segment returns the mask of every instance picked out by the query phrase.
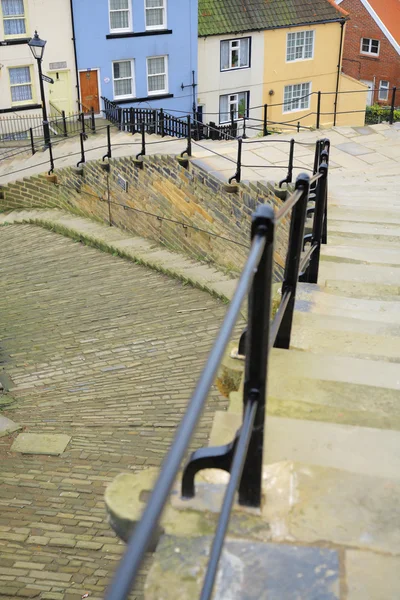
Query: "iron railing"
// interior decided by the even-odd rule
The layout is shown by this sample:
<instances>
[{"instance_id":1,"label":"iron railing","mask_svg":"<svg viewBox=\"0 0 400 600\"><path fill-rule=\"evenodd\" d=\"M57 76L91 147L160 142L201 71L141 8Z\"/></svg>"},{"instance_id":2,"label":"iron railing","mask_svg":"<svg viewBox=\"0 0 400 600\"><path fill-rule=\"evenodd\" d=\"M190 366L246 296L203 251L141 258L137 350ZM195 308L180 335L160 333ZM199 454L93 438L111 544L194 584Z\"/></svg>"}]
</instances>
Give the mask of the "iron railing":
<instances>
[{"instance_id":1,"label":"iron railing","mask_svg":"<svg viewBox=\"0 0 400 600\"><path fill-rule=\"evenodd\" d=\"M294 191L276 213L270 205L260 205L252 217L251 230L251 248L231 303L190 402L160 471L159 476L142 517L135 529L106 596L108 600L124 600L128 597L187 450L240 312L242 303L248 293L248 328L245 336L245 365L242 424L231 443L223 446L203 448L192 453L184 468L181 483L181 495L184 500L195 496L195 477L198 472L208 468L221 469L230 473L203 583L200 599L207 600L211 597L236 492L240 506L260 507L262 492L262 474L269 352L273 347L289 349L297 284L300 279L313 283L317 283L319 254L323 236L325 215L329 152L329 140L317 142L315 172L312 177L303 173L297 177ZM274 241L277 225L290 217L290 228L281 302L273 320L270 320ZM315 208L311 243L308 250L304 251L306 217L311 188L313 189Z\"/></svg>"}]
</instances>

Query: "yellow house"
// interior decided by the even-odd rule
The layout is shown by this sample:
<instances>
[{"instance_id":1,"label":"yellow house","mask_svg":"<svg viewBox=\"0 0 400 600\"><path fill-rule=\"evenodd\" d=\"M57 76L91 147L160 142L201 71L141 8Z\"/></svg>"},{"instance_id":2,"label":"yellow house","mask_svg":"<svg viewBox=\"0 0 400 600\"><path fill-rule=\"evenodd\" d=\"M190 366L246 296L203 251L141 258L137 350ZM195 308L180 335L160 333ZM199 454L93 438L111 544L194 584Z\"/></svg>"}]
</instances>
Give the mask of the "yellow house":
<instances>
[{"instance_id":1,"label":"yellow house","mask_svg":"<svg viewBox=\"0 0 400 600\"><path fill-rule=\"evenodd\" d=\"M247 136L261 131L266 114L269 129L294 131L299 123L301 127L328 127L334 125L364 125L367 94L367 86L341 73L342 52L348 14L332 0L199 0L199 73L198 102L207 121L219 114L219 124L227 123L233 118L240 123L244 116L247 122Z\"/></svg>"}]
</instances>

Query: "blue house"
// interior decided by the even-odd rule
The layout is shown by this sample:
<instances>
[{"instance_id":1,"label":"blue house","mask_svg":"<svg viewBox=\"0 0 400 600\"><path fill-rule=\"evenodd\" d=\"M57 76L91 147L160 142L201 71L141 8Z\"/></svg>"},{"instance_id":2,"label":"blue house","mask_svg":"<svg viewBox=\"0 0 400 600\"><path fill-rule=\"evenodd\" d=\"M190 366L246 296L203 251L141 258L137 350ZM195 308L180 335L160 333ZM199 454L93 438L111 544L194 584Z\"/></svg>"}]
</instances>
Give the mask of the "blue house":
<instances>
[{"instance_id":1,"label":"blue house","mask_svg":"<svg viewBox=\"0 0 400 600\"><path fill-rule=\"evenodd\" d=\"M151 108L163 108L176 116L192 113L196 102L198 9L197 0L72 0L74 31L81 105L99 113L103 108L103 97L116 103L122 107Z\"/></svg>"}]
</instances>

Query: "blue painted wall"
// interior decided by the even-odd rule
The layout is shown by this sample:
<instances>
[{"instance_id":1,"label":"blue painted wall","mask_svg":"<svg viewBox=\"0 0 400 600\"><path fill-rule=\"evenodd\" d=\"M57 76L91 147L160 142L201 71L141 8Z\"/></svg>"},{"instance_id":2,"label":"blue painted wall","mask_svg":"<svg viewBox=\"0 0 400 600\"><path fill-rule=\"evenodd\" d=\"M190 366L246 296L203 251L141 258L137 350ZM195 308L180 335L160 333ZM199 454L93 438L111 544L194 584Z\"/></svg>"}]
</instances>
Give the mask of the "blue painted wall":
<instances>
[{"instance_id":1,"label":"blue painted wall","mask_svg":"<svg viewBox=\"0 0 400 600\"><path fill-rule=\"evenodd\" d=\"M143 102L121 103L124 108L131 106L143 108L164 108L170 112L181 111L191 113L193 101L192 88L181 89L181 84L192 84L192 71L195 70L195 80L197 84L197 61L198 5L197 0L166 0L167 22L167 29L172 30L172 34L160 34L112 39L106 39L106 35L110 34L109 19L109 0L73 0L78 70L99 69L100 94L110 100L114 100L112 61L134 59L135 63L135 78L136 98L146 98ZM155 99L148 98L147 88L146 57L159 56L168 55L168 93L173 94L173 98ZM134 33L145 32L145 0L131 0Z\"/></svg>"}]
</instances>

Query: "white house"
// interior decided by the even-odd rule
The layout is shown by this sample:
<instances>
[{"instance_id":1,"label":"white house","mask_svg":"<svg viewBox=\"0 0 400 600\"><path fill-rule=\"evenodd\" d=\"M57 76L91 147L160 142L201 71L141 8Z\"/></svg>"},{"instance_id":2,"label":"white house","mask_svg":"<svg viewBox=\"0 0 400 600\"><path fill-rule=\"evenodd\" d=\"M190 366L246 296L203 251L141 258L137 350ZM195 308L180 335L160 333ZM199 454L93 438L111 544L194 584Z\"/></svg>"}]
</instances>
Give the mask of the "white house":
<instances>
[{"instance_id":1,"label":"white house","mask_svg":"<svg viewBox=\"0 0 400 600\"><path fill-rule=\"evenodd\" d=\"M42 39L47 41L43 57L42 72L54 80L54 84L45 82L46 103L50 109L50 102L61 111L70 112L78 112L77 98L75 57L71 16L69 0L0 0L0 121L14 117L41 115L41 100L37 64L27 44L36 29Z\"/></svg>"},{"instance_id":2,"label":"white house","mask_svg":"<svg viewBox=\"0 0 400 600\"><path fill-rule=\"evenodd\" d=\"M214 122L219 126L230 122L232 117L241 124L240 119L246 116L246 132L247 136L256 135L262 127L263 107L264 32L251 31L239 34L215 35L204 37L199 37L198 58L199 62L198 103L204 122ZM259 107L253 109L249 110L249 107ZM199 36L202 34L199 27Z\"/></svg>"}]
</instances>

